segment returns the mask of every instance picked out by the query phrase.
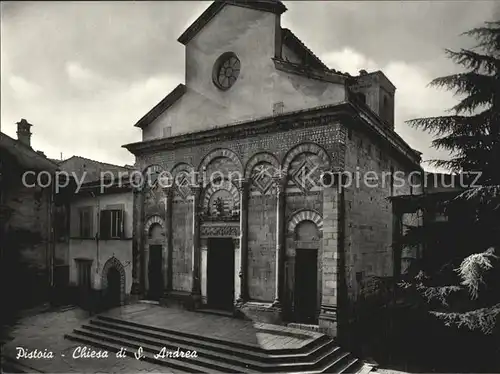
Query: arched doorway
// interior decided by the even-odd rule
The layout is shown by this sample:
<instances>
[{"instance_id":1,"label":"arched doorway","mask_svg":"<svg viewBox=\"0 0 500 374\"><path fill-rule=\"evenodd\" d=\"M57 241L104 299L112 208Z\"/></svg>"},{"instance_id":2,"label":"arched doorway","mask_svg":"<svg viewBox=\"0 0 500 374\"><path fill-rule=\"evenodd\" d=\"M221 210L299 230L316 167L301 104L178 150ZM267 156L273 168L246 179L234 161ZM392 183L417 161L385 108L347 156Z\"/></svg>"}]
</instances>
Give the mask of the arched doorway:
<instances>
[{"instance_id":1,"label":"arched doorway","mask_svg":"<svg viewBox=\"0 0 500 374\"><path fill-rule=\"evenodd\" d=\"M238 276L239 262L239 246L235 241L235 235L239 236L240 206L240 194L235 184L229 178L221 179L213 182L203 191L202 200L201 228L200 233L201 239L201 277L200 281L202 302L210 308L229 311L233 310L235 301L239 293L240 285ZM234 228L239 229L236 235Z\"/></svg>"},{"instance_id":2,"label":"arched doorway","mask_svg":"<svg viewBox=\"0 0 500 374\"><path fill-rule=\"evenodd\" d=\"M288 274L287 276L289 284L291 314L289 317L293 322L316 325L318 322L322 293L321 275L322 261L321 241L322 233L322 218L317 212L310 210L304 210L296 213L291 219L288 224L287 252L289 257L288 262Z\"/></svg>"},{"instance_id":3,"label":"arched doorway","mask_svg":"<svg viewBox=\"0 0 500 374\"><path fill-rule=\"evenodd\" d=\"M101 284L104 298L103 303L105 307L110 308L122 305L125 303L125 271L123 266L119 260L115 257L111 257L104 265L102 273Z\"/></svg>"},{"instance_id":4,"label":"arched doorway","mask_svg":"<svg viewBox=\"0 0 500 374\"><path fill-rule=\"evenodd\" d=\"M164 266L163 249L165 240L163 227L159 223L151 224L148 235L148 261L147 284L148 284L146 297L151 300L159 301L163 294L164 290L164 275L163 270Z\"/></svg>"},{"instance_id":5,"label":"arched doorway","mask_svg":"<svg viewBox=\"0 0 500 374\"><path fill-rule=\"evenodd\" d=\"M107 276L107 295L106 299L109 308L115 307L121 305L121 293L120 272L114 267L109 269Z\"/></svg>"},{"instance_id":6,"label":"arched doorway","mask_svg":"<svg viewBox=\"0 0 500 374\"><path fill-rule=\"evenodd\" d=\"M295 234L298 245L296 249L295 268L295 293L294 308L296 315L297 322L309 324L315 324L317 321L318 283L318 247L309 245L317 236L317 228L314 222L310 221L303 221L297 225Z\"/></svg>"}]
</instances>

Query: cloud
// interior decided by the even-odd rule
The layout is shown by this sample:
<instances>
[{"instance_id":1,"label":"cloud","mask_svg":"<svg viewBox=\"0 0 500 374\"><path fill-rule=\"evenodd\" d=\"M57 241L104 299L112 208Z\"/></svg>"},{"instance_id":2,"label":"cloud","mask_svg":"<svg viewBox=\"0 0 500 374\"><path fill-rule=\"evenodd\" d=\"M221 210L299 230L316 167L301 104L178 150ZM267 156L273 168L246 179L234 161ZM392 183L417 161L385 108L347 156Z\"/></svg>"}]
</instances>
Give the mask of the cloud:
<instances>
[{"instance_id":1,"label":"cloud","mask_svg":"<svg viewBox=\"0 0 500 374\"><path fill-rule=\"evenodd\" d=\"M378 65L372 60L368 58L361 53L357 52L350 48L343 48L342 50L334 51L327 53L323 55L322 59L325 63L327 65L343 72L347 72L352 75L357 75L362 68L368 71L377 70L379 69Z\"/></svg>"},{"instance_id":2,"label":"cloud","mask_svg":"<svg viewBox=\"0 0 500 374\"><path fill-rule=\"evenodd\" d=\"M107 90L95 95L66 98L63 105L52 97L42 96L39 105L27 105L19 100L9 99L10 104L9 113L2 113L2 130L11 136L15 137L16 123L21 118L25 118L33 124L32 144L35 149L43 150L48 157L59 158L62 151L64 158L74 155L78 155L102 161L120 164L128 163L134 164L134 156L120 146L141 140L140 131L132 125L146 113L179 83L179 77L165 74L150 77L145 80L136 80L130 84L122 83L115 83L109 86ZM72 69L73 78L83 78L88 70Z\"/></svg>"},{"instance_id":3,"label":"cloud","mask_svg":"<svg viewBox=\"0 0 500 374\"><path fill-rule=\"evenodd\" d=\"M83 68L80 64L76 62L71 61L66 64L66 72L68 76L70 83L79 89L88 90L95 89L102 81L98 75L94 73L89 69Z\"/></svg>"},{"instance_id":4,"label":"cloud","mask_svg":"<svg viewBox=\"0 0 500 374\"><path fill-rule=\"evenodd\" d=\"M2 100L1 113L2 131L15 135L15 122L24 117L34 124L32 144L57 158L61 150L65 156L77 154L110 162L132 163L134 158L120 145L141 140L141 132L132 125L184 79L184 47L175 40L208 6L208 2L2 2L1 85ZM425 87L432 78L451 72L457 68L444 58L443 47L458 48L464 44L460 33L492 17L498 6L496 1L424 2L339 2L284 1L289 10L283 15L282 25L293 30L301 40L333 68L357 74L360 69L372 70L381 69L397 86L396 100L397 130L410 145L424 152L426 158L434 157L436 151L429 148L431 138L404 125L403 120L438 112L450 105L449 94Z\"/></svg>"},{"instance_id":5,"label":"cloud","mask_svg":"<svg viewBox=\"0 0 500 374\"><path fill-rule=\"evenodd\" d=\"M20 100L25 100L30 99L39 95L41 91L41 87L35 84L20 76L13 75L8 78L9 87L12 89L13 94Z\"/></svg>"},{"instance_id":6,"label":"cloud","mask_svg":"<svg viewBox=\"0 0 500 374\"><path fill-rule=\"evenodd\" d=\"M364 69L369 72L381 70L396 87L395 102L395 115L396 131L414 148L425 153L424 158L446 158L450 156L445 152L429 149L429 145L432 140L430 135L409 127L404 121L418 117L436 116L446 114L445 110L452 107L457 101L450 92L436 89L428 86L429 82L434 78L427 71L416 64L412 64L402 61L391 61L387 64L379 63L350 48L345 48L338 51L331 51L323 56L323 61L330 66L335 66L337 70L350 73L352 75L357 75L360 69Z\"/></svg>"}]
</instances>

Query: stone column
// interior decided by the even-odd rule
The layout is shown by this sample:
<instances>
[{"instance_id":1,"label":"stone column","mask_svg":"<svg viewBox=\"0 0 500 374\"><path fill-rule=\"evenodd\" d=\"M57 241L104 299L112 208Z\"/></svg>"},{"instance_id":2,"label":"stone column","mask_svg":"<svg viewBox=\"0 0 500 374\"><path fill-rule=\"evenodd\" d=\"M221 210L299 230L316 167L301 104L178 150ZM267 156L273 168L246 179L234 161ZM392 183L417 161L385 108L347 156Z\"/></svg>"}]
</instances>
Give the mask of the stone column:
<instances>
[{"instance_id":1,"label":"stone column","mask_svg":"<svg viewBox=\"0 0 500 374\"><path fill-rule=\"evenodd\" d=\"M233 275L234 282L233 297L233 303L236 308L240 308L243 304L238 300L240 300L241 282L241 277L239 273L235 271ZM241 254L240 241L240 237L234 237L232 238L235 257L234 256L235 269L241 268Z\"/></svg>"},{"instance_id":2,"label":"stone column","mask_svg":"<svg viewBox=\"0 0 500 374\"><path fill-rule=\"evenodd\" d=\"M142 188L138 187L133 189L133 203L134 207L133 212L133 231L132 254L132 281L131 294L136 295L137 296L145 291L143 258L144 238L144 221L143 213L144 205L143 193Z\"/></svg>"},{"instance_id":3,"label":"stone column","mask_svg":"<svg viewBox=\"0 0 500 374\"><path fill-rule=\"evenodd\" d=\"M200 202L201 186L192 186L193 198L193 230L192 234L193 236L192 259L192 292L191 292L194 304L194 308L200 304L201 298L201 283L200 264L201 260L200 225Z\"/></svg>"},{"instance_id":4,"label":"stone column","mask_svg":"<svg viewBox=\"0 0 500 374\"><path fill-rule=\"evenodd\" d=\"M326 333L331 336L337 336L338 328L338 316L339 294L341 287L341 260L343 240L343 199L343 194L341 188L337 186L323 189L323 254L322 285L322 296L321 309L319 319L320 328Z\"/></svg>"},{"instance_id":5,"label":"stone column","mask_svg":"<svg viewBox=\"0 0 500 374\"><path fill-rule=\"evenodd\" d=\"M201 258L201 271L200 269L201 277L201 304L206 306L207 302L207 268L208 242L207 238L200 238Z\"/></svg>"},{"instance_id":6,"label":"stone column","mask_svg":"<svg viewBox=\"0 0 500 374\"><path fill-rule=\"evenodd\" d=\"M276 268L275 273L275 299L273 305L274 307L281 308L283 300L284 276L284 265L285 255L284 251L285 247L284 237L285 231L285 227L284 223L285 219L285 184L286 178L280 177L275 179L276 196L277 200L276 223L276 257L275 264Z\"/></svg>"},{"instance_id":7,"label":"stone column","mask_svg":"<svg viewBox=\"0 0 500 374\"><path fill-rule=\"evenodd\" d=\"M237 300L238 304L245 302L249 299L248 294L248 186L249 184L247 179L242 179L239 181L240 201L240 238L239 242L240 248L240 271L239 269L240 285L239 296Z\"/></svg>"},{"instance_id":8,"label":"stone column","mask_svg":"<svg viewBox=\"0 0 500 374\"><path fill-rule=\"evenodd\" d=\"M165 213L165 235L166 257L164 260L164 297L168 296L172 289L172 254L173 250L172 245L172 192L172 187L166 187L162 189L164 193Z\"/></svg>"}]
</instances>

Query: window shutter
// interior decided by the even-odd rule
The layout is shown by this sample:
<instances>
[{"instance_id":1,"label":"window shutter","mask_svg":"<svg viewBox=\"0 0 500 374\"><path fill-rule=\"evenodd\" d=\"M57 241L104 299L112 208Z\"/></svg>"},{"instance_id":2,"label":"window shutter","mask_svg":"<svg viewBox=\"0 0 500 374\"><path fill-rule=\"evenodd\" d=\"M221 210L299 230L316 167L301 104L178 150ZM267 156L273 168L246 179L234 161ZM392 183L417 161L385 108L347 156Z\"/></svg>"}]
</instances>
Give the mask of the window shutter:
<instances>
[{"instance_id":1,"label":"window shutter","mask_svg":"<svg viewBox=\"0 0 500 374\"><path fill-rule=\"evenodd\" d=\"M82 209L81 208L78 212L78 235L79 237L83 237L84 235L84 227L85 223L84 218L85 220L84 210Z\"/></svg>"},{"instance_id":2,"label":"window shutter","mask_svg":"<svg viewBox=\"0 0 500 374\"><path fill-rule=\"evenodd\" d=\"M123 210L119 210L118 213L118 226L119 230L118 235L119 238L123 238L124 236L124 212Z\"/></svg>"},{"instance_id":3,"label":"window shutter","mask_svg":"<svg viewBox=\"0 0 500 374\"><path fill-rule=\"evenodd\" d=\"M100 213L100 228L99 237L102 239L108 239L111 235L111 211L107 210L102 210Z\"/></svg>"},{"instance_id":4,"label":"window shutter","mask_svg":"<svg viewBox=\"0 0 500 374\"><path fill-rule=\"evenodd\" d=\"M88 237L92 238L93 237L95 236L93 226L94 226L94 222L93 207L88 207L87 212L87 217L89 230Z\"/></svg>"}]
</instances>

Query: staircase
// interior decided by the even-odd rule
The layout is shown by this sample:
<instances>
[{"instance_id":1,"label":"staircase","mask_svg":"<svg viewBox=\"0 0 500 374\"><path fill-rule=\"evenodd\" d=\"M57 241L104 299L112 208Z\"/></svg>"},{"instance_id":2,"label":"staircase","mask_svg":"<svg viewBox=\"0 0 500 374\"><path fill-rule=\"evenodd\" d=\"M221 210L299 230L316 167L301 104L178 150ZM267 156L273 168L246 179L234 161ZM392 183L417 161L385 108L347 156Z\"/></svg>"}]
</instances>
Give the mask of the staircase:
<instances>
[{"instance_id":1,"label":"staircase","mask_svg":"<svg viewBox=\"0 0 500 374\"><path fill-rule=\"evenodd\" d=\"M200 373L216 372L227 373L245 373L256 372L269 373L273 372L294 373L353 373L366 372L362 362L341 349L332 339L325 335L320 336L301 348L289 349L266 350L257 346L199 335L155 327L113 317L100 315L65 336L66 339L112 352L118 352L122 347L127 349L128 359L135 359L133 353L142 347L144 356L142 360L173 369L179 372ZM164 346L167 351L197 351L197 357L180 358L154 357Z\"/></svg>"}]
</instances>

